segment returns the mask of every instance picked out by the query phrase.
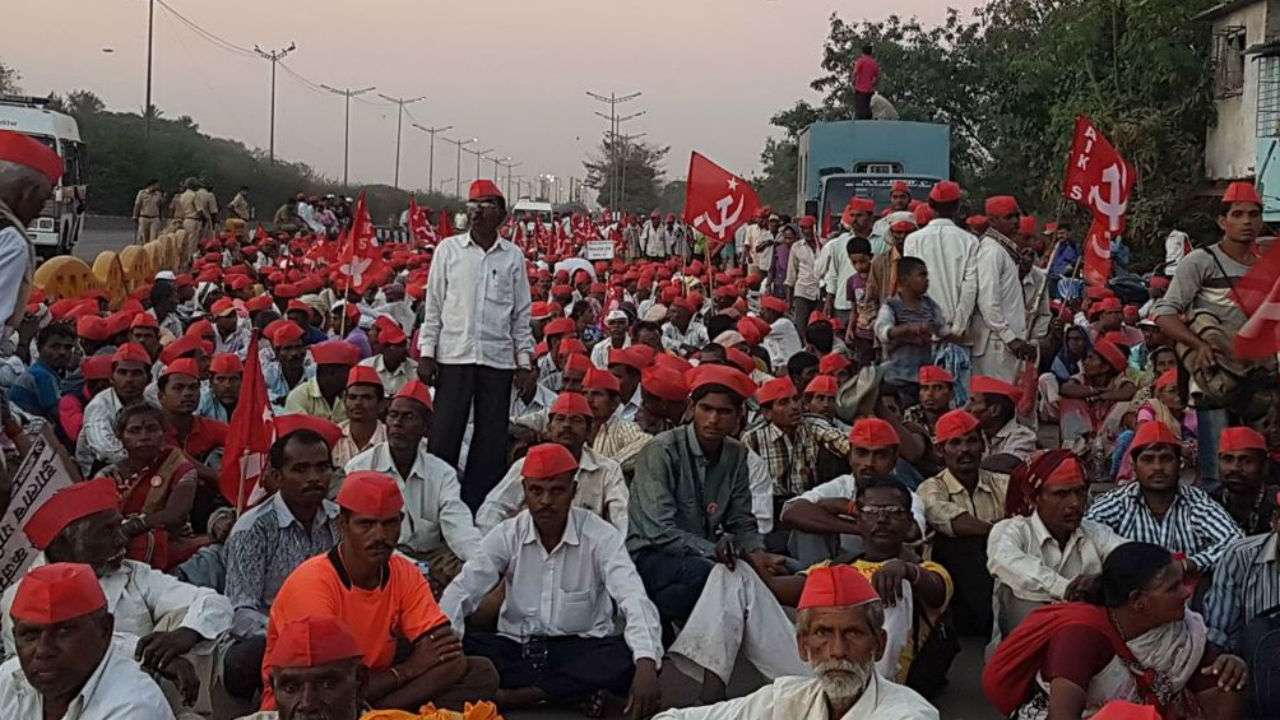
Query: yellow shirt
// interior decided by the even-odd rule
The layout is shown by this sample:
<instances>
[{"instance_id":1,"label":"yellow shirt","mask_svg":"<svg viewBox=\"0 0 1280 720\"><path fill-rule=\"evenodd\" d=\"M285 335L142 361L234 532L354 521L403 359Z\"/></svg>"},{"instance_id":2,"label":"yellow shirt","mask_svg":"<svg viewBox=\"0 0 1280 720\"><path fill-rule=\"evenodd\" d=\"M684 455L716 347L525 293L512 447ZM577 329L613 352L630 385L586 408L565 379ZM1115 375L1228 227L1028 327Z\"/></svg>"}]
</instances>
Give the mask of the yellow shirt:
<instances>
[{"instance_id":1,"label":"yellow shirt","mask_svg":"<svg viewBox=\"0 0 1280 720\"><path fill-rule=\"evenodd\" d=\"M341 395L336 398L335 402L331 407L322 394L315 378L311 378L291 390L287 396L285 404L285 411L291 413L302 413L325 419L337 424L341 424L347 420L344 402Z\"/></svg>"},{"instance_id":2,"label":"yellow shirt","mask_svg":"<svg viewBox=\"0 0 1280 720\"><path fill-rule=\"evenodd\" d=\"M957 516L967 513L980 520L993 524L1005 518L1005 502L1009 480L1009 476L984 470L979 470L979 478L972 495L947 469L939 474L924 481L917 490L924 504L927 522L932 529L945 535L955 537L951 524Z\"/></svg>"}]
</instances>

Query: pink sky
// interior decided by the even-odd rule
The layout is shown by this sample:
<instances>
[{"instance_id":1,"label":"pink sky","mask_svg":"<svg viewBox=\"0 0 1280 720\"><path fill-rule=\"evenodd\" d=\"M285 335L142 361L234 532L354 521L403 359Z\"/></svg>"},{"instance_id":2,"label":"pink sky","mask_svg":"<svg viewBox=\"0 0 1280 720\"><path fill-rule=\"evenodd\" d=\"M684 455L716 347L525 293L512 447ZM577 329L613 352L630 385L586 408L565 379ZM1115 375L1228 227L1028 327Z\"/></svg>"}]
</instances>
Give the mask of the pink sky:
<instances>
[{"instance_id":1,"label":"pink sky","mask_svg":"<svg viewBox=\"0 0 1280 720\"><path fill-rule=\"evenodd\" d=\"M647 132L646 141L669 144L668 177L682 177L694 148L742 175L756 170L771 114L798 99L818 100L807 84L817 73L832 10L846 18L918 15L926 24L940 20L945 6L936 0L900 0L891 6L852 2L825 4L796 0L493 0L484 4L434 0L224 0L218 3L164 0L190 20L240 46L286 47L293 40L300 46L285 62L308 79L336 86L369 86L391 96L427 96L429 100L410 107L414 119L426 126L455 125L448 137L480 138L479 149L492 148L520 163L516 175L583 176L582 158L608 127L592 111L608 109L585 96L585 91L645 94L622 109L648 113L622 126L625 133ZM28 31L8 33L0 58L21 71L23 89L32 94L86 88L98 93L112 109L140 109L144 103L146 0L96 0L72 4L51 26L48 0L6 0L5 24ZM157 6L154 101L168 116L191 115L206 132L266 148L268 137L269 64L216 48ZM332 178L342 176L342 98L314 92L281 72L277 100L276 156L305 161ZM352 103L352 180L390 182L393 175L396 112L390 107ZM406 116L401 186L426 188L428 135L411 129ZM435 182L455 176L455 150L437 139ZM475 157L463 154L463 183L475 176ZM979 0L953 0L949 4L969 11Z\"/></svg>"}]
</instances>

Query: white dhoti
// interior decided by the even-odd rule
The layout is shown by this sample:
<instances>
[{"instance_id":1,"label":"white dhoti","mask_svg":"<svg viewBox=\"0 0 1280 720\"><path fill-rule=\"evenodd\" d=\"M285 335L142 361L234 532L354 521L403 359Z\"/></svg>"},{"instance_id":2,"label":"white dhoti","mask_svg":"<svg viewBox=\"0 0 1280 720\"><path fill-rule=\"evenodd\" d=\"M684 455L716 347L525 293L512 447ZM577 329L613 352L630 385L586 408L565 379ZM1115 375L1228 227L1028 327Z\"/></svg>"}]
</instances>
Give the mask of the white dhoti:
<instances>
[{"instance_id":1,"label":"white dhoti","mask_svg":"<svg viewBox=\"0 0 1280 720\"><path fill-rule=\"evenodd\" d=\"M1023 361L1015 356L1004 343L993 335L989 338L981 355L977 354L977 348L972 358L973 375L983 375L993 377L1012 384L1017 382L1019 373L1023 365Z\"/></svg>"}]
</instances>

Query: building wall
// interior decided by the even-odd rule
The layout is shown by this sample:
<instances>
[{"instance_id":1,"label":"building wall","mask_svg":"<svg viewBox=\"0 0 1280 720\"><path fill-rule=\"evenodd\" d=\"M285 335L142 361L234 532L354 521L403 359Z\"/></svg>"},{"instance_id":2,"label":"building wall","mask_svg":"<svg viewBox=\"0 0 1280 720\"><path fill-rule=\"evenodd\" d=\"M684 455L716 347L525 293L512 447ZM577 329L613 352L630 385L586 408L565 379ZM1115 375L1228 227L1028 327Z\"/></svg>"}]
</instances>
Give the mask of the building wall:
<instances>
[{"instance_id":1,"label":"building wall","mask_svg":"<svg viewBox=\"0 0 1280 720\"><path fill-rule=\"evenodd\" d=\"M1218 122L1207 132L1205 158L1207 177L1212 180L1230 180L1253 177L1257 154L1256 125L1258 64L1251 58L1245 58L1243 94L1216 100ZM1246 48L1266 41L1267 8L1273 2L1259 1L1218 18L1213 21L1214 34L1227 26L1244 26L1246 30Z\"/></svg>"}]
</instances>

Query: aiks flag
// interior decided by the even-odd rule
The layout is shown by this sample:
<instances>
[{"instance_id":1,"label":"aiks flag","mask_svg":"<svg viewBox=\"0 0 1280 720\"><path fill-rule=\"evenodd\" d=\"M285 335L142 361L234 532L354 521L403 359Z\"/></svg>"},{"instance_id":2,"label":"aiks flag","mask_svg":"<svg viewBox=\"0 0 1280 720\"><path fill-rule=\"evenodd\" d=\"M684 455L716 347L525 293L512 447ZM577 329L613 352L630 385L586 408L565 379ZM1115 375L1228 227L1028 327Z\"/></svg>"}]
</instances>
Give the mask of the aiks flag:
<instances>
[{"instance_id":1,"label":"aiks flag","mask_svg":"<svg viewBox=\"0 0 1280 720\"><path fill-rule=\"evenodd\" d=\"M1127 205L1138 176L1136 169L1125 159L1086 116L1076 118L1075 134L1067 166L1063 192L1064 196L1090 211L1093 221L1084 246L1084 275L1089 284L1106 286L1111 274L1110 244L1112 239L1123 234L1126 226Z\"/></svg>"},{"instance_id":2,"label":"aiks flag","mask_svg":"<svg viewBox=\"0 0 1280 720\"><path fill-rule=\"evenodd\" d=\"M383 276L386 266L377 246L374 227L368 211L363 191L359 196L353 209L353 220L351 226L339 243L341 248L338 259L340 280L339 287L344 290L350 289L362 294L375 279Z\"/></svg>"},{"instance_id":3,"label":"aiks flag","mask_svg":"<svg viewBox=\"0 0 1280 720\"><path fill-rule=\"evenodd\" d=\"M436 239L434 231L430 226L428 211L417 204L414 196L410 194L409 203L408 220L410 232L416 242L423 246L435 243Z\"/></svg>"},{"instance_id":4,"label":"aiks flag","mask_svg":"<svg viewBox=\"0 0 1280 720\"><path fill-rule=\"evenodd\" d=\"M225 443L225 451L219 478L219 487L224 497L240 512L247 508L248 500L266 468L269 450L275 438L273 415L262 370L258 347L259 332L254 330L249 346L252 350L247 354L239 400L231 417Z\"/></svg>"},{"instance_id":5,"label":"aiks flag","mask_svg":"<svg viewBox=\"0 0 1280 720\"><path fill-rule=\"evenodd\" d=\"M688 177L684 218L686 223L708 237L708 253L712 254L726 242L732 241L735 231L754 217L760 205L759 200L754 190L748 182L724 169L697 152L692 152Z\"/></svg>"},{"instance_id":6,"label":"aiks flag","mask_svg":"<svg viewBox=\"0 0 1280 720\"><path fill-rule=\"evenodd\" d=\"M1234 341L1235 354L1241 359L1252 360L1274 357L1280 350L1280 243L1275 243L1249 270L1235 285L1234 299L1248 319L1236 335Z\"/></svg>"}]
</instances>

